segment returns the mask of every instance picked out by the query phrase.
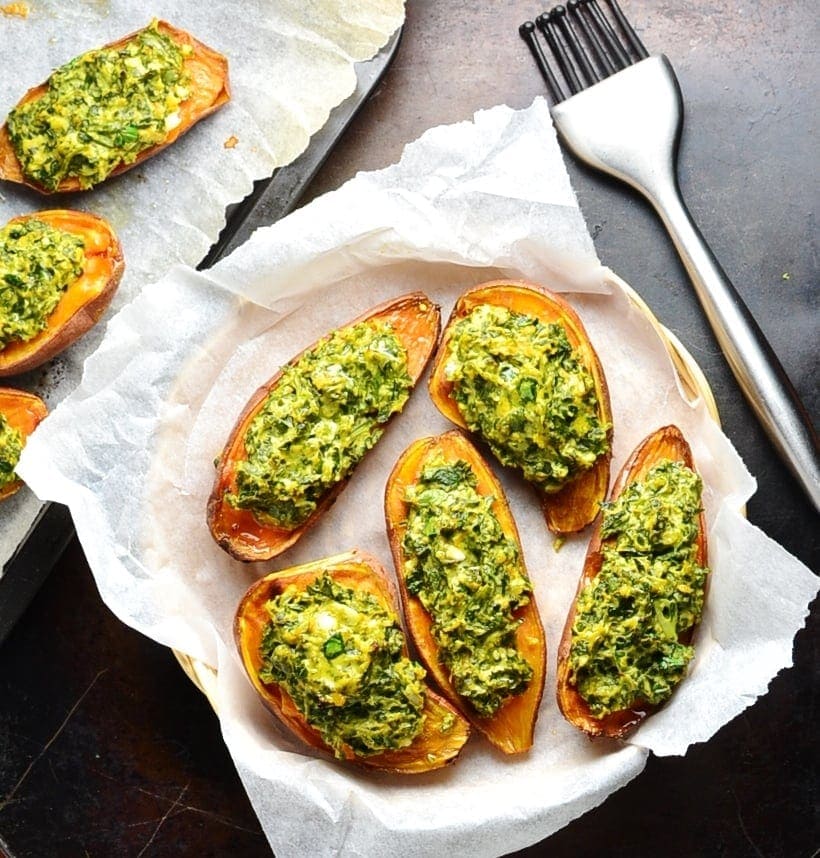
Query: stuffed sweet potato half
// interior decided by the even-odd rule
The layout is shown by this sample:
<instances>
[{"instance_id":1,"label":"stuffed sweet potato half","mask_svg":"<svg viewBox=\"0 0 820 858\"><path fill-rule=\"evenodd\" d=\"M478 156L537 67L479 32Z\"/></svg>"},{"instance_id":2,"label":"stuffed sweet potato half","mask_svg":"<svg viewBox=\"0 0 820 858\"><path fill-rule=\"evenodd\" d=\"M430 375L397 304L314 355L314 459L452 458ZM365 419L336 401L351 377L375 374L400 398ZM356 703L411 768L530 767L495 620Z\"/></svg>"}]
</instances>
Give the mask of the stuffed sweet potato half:
<instances>
[{"instance_id":1,"label":"stuffed sweet potato half","mask_svg":"<svg viewBox=\"0 0 820 858\"><path fill-rule=\"evenodd\" d=\"M0 501L9 497L21 488L23 482L16 476L15 469L28 437L47 414L47 406L37 395L10 388L0 388Z\"/></svg>"},{"instance_id":2,"label":"stuffed sweet potato half","mask_svg":"<svg viewBox=\"0 0 820 858\"><path fill-rule=\"evenodd\" d=\"M387 301L308 347L254 393L234 427L218 462L216 476L207 511L208 526L216 542L231 555L243 561L268 560L292 546L334 501L357 464L381 436L388 421L403 408L435 347L440 329L440 308L418 291Z\"/></svg>"},{"instance_id":3,"label":"stuffed sweet potato half","mask_svg":"<svg viewBox=\"0 0 820 858\"><path fill-rule=\"evenodd\" d=\"M595 516L608 488L612 421L607 385L600 362L577 314L562 298L532 283L498 280L473 288L459 298L442 336L429 381L431 399L446 418L478 435L502 464L516 468L538 490L548 528L557 534L581 531Z\"/></svg>"},{"instance_id":4,"label":"stuffed sweet potato half","mask_svg":"<svg viewBox=\"0 0 820 858\"><path fill-rule=\"evenodd\" d=\"M501 486L474 446L457 430L435 437L417 440L401 455L388 480L385 498L386 520L408 631L417 651L444 694L494 746L511 755L530 749L545 678L546 652L544 632L524 564L517 528Z\"/></svg>"},{"instance_id":5,"label":"stuffed sweet potato half","mask_svg":"<svg viewBox=\"0 0 820 858\"><path fill-rule=\"evenodd\" d=\"M702 482L694 467L690 447L677 427L666 426L653 433L633 452L616 481L594 529L575 600L567 618L558 653L557 700L565 719L591 736L622 737L667 700L683 677L693 656L692 637L701 617L707 582L707 544L701 498Z\"/></svg>"},{"instance_id":6,"label":"stuffed sweet potato half","mask_svg":"<svg viewBox=\"0 0 820 858\"><path fill-rule=\"evenodd\" d=\"M120 282L124 269L121 246L110 225L100 217L76 210L47 210L15 218L0 230L0 376L15 375L39 366L62 351L93 327L109 304Z\"/></svg>"},{"instance_id":7,"label":"stuffed sweet potato half","mask_svg":"<svg viewBox=\"0 0 820 858\"><path fill-rule=\"evenodd\" d=\"M405 774L428 772L454 762L470 734L469 725L453 707L425 684L423 667L409 659L394 589L382 566L374 557L356 550L271 574L252 585L240 603L235 620L235 638L246 672L264 703L301 742L339 760L382 771Z\"/></svg>"},{"instance_id":8,"label":"stuffed sweet potato half","mask_svg":"<svg viewBox=\"0 0 820 858\"><path fill-rule=\"evenodd\" d=\"M165 148L200 120L230 100L227 59L183 31L163 21L154 21L148 26L107 45L81 55L55 70L47 81L29 90L12 110L0 130L0 179L24 184L45 194L84 190L133 167Z\"/></svg>"}]
</instances>

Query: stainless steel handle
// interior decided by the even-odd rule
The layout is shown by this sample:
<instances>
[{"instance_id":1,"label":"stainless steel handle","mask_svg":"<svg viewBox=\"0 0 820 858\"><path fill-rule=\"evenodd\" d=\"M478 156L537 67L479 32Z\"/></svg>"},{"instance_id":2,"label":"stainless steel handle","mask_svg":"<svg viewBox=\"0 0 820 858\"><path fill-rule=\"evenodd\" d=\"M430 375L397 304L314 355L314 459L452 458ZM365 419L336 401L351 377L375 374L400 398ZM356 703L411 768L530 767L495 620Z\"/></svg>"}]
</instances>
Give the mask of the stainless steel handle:
<instances>
[{"instance_id":1,"label":"stainless steel handle","mask_svg":"<svg viewBox=\"0 0 820 858\"><path fill-rule=\"evenodd\" d=\"M646 196L658 212L676 247L729 364L744 393L774 445L812 501L816 510L820 511L820 468L818 464L817 439L807 414L779 362L750 313L712 253L689 214L680 194L675 166L683 119L683 98L669 59L660 54L638 62L551 108L555 124L568 146L585 162L624 181Z\"/></svg>"},{"instance_id":2,"label":"stainless steel handle","mask_svg":"<svg viewBox=\"0 0 820 858\"><path fill-rule=\"evenodd\" d=\"M728 362L744 394L777 450L812 501L816 510L820 511L820 468L818 464L817 437L807 413L779 361L748 309L723 270L695 224L684 203L675 177L672 173L659 182L657 174L652 193L644 190L667 228Z\"/></svg>"}]
</instances>

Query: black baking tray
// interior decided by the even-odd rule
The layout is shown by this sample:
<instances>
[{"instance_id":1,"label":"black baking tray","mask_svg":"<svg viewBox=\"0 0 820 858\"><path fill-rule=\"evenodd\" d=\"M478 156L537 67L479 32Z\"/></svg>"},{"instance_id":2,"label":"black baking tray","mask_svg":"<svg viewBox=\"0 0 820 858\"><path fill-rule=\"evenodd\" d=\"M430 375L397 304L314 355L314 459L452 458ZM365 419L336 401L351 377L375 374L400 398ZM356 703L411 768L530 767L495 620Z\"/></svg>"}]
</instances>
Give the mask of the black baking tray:
<instances>
[{"instance_id":1,"label":"black baking tray","mask_svg":"<svg viewBox=\"0 0 820 858\"><path fill-rule=\"evenodd\" d=\"M356 64L357 85L350 97L333 109L325 125L312 138L306 151L292 163L275 171L271 177L256 182L250 195L228 209L226 224L217 240L199 265L198 269L206 269L241 245L257 227L277 221L295 208L313 178L364 103L373 92L392 61L399 47L402 30L398 29L373 59ZM74 535L74 529L69 510L60 504L46 503L26 536L5 566L0 581L0 643L4 640L27 607Z\"/></svg>"}]
</instances>

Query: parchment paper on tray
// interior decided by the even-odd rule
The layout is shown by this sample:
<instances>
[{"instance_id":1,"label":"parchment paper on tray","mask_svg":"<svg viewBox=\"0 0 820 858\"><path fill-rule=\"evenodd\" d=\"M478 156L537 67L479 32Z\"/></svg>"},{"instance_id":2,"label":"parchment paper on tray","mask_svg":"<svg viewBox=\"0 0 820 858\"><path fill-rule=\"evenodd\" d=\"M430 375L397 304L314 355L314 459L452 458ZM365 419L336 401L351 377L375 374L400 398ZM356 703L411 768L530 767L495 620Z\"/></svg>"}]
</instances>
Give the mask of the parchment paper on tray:
<instances>
[{"instance_id":1,"label":"parchment paper on tray","mask_svg":"<svg viewBox=\"0 0 820 858\"><path fill-rule=\"evenodd\" d=\"M354 855L499 855L538 841L595 805L641 771L648 753L683 754L691 743L705 740L763 693L777 671L791 663L791 643L818 585L810 572L737 513L755 484L701 402L688 403L681 394L665 348L645 315L632 306L615 277L599 264L572 193L544 101L518 113L503 106L477 114L473 121L432 130L407 148L399 165L357 178L254 237L205 276L181 267L147 288L111 322L100 350L88 361L82 385L33 436L19 469L39 495L68 503L104 600L120 618L154 638L218 668L218 708L226 742L277 856ZM231 629L234 610L244 589L263 572L359 546L390 562L381 507L386 476L401 451L414 438L448 429L421 385L315 530L273 563L245 567L216 548L205 525L205 505L213 477L212 462L244 402L282 363L325 332L391 295L422 288L447 312L465 287L499 275L524 277L570 293L607 371L615 420L614 468L653 428L674 421L689 439L706 485L705 502L710 530L712 582L691 673L667 705L624 742L592 743L561 719L554 698L554 661L561 628L576 586L588 535L580 533L555 552L531 490L509 472L501 475L516 517L547 635L550 669L532 751L519 759L504 758L477 737L452 769L415 778L368 775L307 755L284 734L253 693L236 656Z\"/></svg>"},{"instance_id":2,"label":"parchment paper on tray","mask_svg":"<svg viewBox=\"0 0 820 858\"><path fill-rule=\"evenodd\" d=\"M149 5L133 0L111 3L79 3L39 0L31 3L28 17L0 16L0 123L28 89L45 81L53 69L85 51L96 48L146 26L154 16L168 21L228 56L232 101L145 164L84 194L44 196L12 183L0 182L0 226L16 215L49 208L78 208L100 214L112 224L123 245L127 270L106 319L136 296L144 284L159 279L174 263L197 264L215 241L225 221L225 206L243 199L251 191L253 181L271 175L276 168L288 164L305 150L312 134L324 125L331 110L353 92L356 82L355 63L373 57L403 21L404 0L318 0L291 2L260 0L240 3L155 0ZM11 382L39 394L52 406L80 383L83 361L103 339L103 323L49 365ZM41 506L29 492L23 490L3 505L0 527L0 571L34 521ZM237 138L233 149L224 145L232 138Z\"/></svg>"}]
</instances>

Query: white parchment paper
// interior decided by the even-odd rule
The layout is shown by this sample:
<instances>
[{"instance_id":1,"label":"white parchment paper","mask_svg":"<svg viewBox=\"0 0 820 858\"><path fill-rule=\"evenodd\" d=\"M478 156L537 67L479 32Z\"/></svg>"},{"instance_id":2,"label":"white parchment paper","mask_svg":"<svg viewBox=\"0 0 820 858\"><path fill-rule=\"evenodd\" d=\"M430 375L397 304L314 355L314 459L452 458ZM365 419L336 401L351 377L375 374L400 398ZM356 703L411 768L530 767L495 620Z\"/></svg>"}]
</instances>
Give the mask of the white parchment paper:
<instances>
[{"instance_id":1,"label":"white parchment paper","mask_svg":"<svg viewBox=\"0 0 820 858\"><path fill-rule=\"evenodd\" d=\"M598 262L565 172L546 106L538 99L527 111L497 107L457 125L433 129L406 149L399 165L357 178L255 236L205 276L181 267L149 286L112 320L100 349L88 360L82 384L35 433L23 455L19 471L40 496L68 503L103 598L119 617L152 637L218 668L218 707L225 739L277 856L355 855L488 856L510 852L540 840L598 803L641 771L648 753L683 754L691 743L705 741L762 693L775 673L791 664L791 646L818 586L813 574L737 513L756 485L702 403L684 399L664 346L646 315L634 308L614 276ZM231 629L235 609L247 585L266 572L359 546L390 564L382 507L385 478L399 454L412 439L451 428L430 403L423 383L355 474L335 505L303 540L271 564L242 565L215 546L205 524L205 505L213 477L213 462L245 401L282 363L323 334L388 297L423 288L446 315L463 289L496 276L520 276L568 293L601 357L611 391L615 428L614 469L650 431L674 421L689 439L705 484L704 498L711 538L711 590L690 675L667 705L624 742L590 742L561 718L554 700L556 647L583 562L588 533L572 537L556 552L532 491L510 472L500 474L517 521L547 636L549 672L532 751L520 758L506 758L476 737L453 768L412 779L365 774L305 754L282 731L254 694L235 652Z\"/></svg>"},{"instance_id":2,"label":"white parchment paper","mask_svg":"<svg viewBox=\"0 0 820 858\"><path fill-rule=\"evenodd\" d=\"M54 207L86 209L110 221L122 243L127 269L106 319L136 296L144 284L159 279L174 263L197 264L215 241L225 221L226 205L240 201L252 190L253 181L271 175L276 168L288 164L305 150L312 134L324 125L331 109L352 94L356 83L355 62L372 58L403 20L403 0L248 0L243 3L154 0L149 6L136 0L79 3L62 0L29 0L27 18L0 14L0 122L28 89L46 80L52 70L78 54L110 42L147 25L153 17L165 19L228 57L232 101L197 125L165 151L136 168L85 193L44 196L18 185L0 181L0 226L16 215ZM46 366L9 383L37 393L52 407L79 384L84 359L103 341L104 323ZM0 571L28 530L41 505L25 488L0 508ZM225 148L230 138L237 138L234 148Z\"/></svg>"}]
</instances>

